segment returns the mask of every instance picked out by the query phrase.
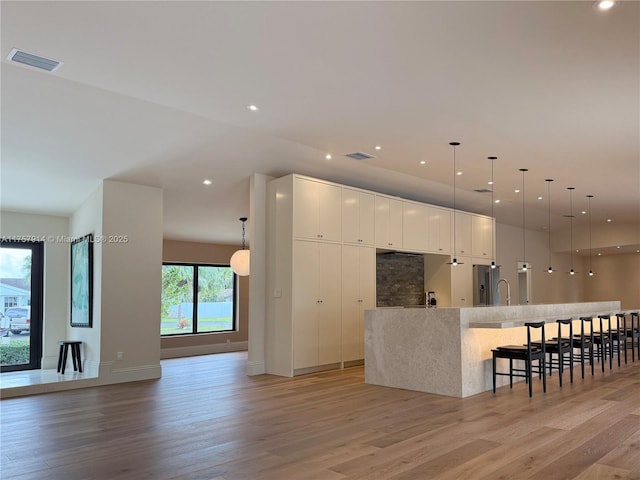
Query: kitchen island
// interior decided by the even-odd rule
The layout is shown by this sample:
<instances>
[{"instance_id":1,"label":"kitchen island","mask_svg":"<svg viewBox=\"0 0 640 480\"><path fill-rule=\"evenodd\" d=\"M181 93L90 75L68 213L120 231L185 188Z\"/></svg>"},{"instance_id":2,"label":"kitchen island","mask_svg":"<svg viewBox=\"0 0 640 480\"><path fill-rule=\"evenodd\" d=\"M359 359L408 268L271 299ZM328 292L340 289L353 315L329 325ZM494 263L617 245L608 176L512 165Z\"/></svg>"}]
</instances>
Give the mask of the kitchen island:
<instances>
[{"instance_id":1,"label":"kitchen island","mask_svg":"<svg viewBox=\"0 0 640 480\"><path fill-rule=\"evenodd\" d=\"M492 358L491 349L501 345L526 343L526 330L523 323L544 321L548 323L546 334L547 338L556 335L555 319L570 318L575 319L574 328L579 333L579 317L604 314L614 314L620 311L620 301L603 302L455 308L391 307L365 311L365 383L419 391L456 397L466 397L492 389ZM509 379L498 379L505 382Z\"/></svg>"}]
</instances>

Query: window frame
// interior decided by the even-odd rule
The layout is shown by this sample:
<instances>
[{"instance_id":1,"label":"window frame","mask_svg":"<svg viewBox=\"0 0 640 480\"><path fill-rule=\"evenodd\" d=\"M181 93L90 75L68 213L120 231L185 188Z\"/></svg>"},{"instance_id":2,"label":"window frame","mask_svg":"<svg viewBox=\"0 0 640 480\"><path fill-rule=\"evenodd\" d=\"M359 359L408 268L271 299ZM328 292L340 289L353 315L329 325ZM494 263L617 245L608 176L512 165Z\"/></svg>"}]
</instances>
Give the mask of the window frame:
<instances>
[{"instance_id":1,"label":"window frame","mask_svg":"<svg viewBox=\"0 0 640 480\"><path fill-rule=\"evenodd\" d=\"M161 338L173 338L194 335L214 335L234 333L238 331L238 291L239 285L238 276L232 271L233 277L232 286L233 284L232 307L232 324L231 329L225 330L198 332L198 299L199 289L197 288L199 277L198 271L200 267L208 267L231 268L230 264L226 263L209 263L187 262L179 262L167 261L162 263L162 267L167 266L173 266L192 267L192 281L194 286L192 299L193 304L192 319L192 330L188 332L160 334Z\"/></svg>"}]
</instances>

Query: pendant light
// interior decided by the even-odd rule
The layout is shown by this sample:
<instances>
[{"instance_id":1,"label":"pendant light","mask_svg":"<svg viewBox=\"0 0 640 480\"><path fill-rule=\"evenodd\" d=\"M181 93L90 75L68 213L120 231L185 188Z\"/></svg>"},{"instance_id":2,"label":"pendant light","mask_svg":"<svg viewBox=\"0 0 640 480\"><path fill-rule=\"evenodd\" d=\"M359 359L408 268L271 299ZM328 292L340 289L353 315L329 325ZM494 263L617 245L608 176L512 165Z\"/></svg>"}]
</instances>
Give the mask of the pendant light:
<instances>
[{"instance_id":1,"label":"pendant light","mask_svg":"<svg viewBox=\"0 0 640 480\"><path fill-rule=\"evenodd\" d=\"M528 267L526 260L526 238L525 231L526 227L525 216L525 173L529 170L525 168L518 169L522 172L522 191L521 189L522 197L522 226L523 248L523 264L521 270L526 271Z\"/></svg>"},{"instance_id":2,"label":"pendant light","mask_svg":"<svg viewBox=\"0 0 640 480\"><path fill-rule=\"evenodd\" d=\"M240 276L248 276L250 273L250 251L247 249L245 249L245 223L247 220L246 216L239 219L242 223L242 248L236 251L232 256L230 260L230 265L234 273Z\"/></svg>"},{"instance_id":3,"label":"pendant light","mask_svg":"<svg viewBox=\"0 0 640 480\"><path fill-rule=\"evenodd\" d=\"M548 228L547 226L548 232L548 253L549 259L547 273L553 273L553 269L551 265L551 205L550 188L551 182L555 181L552 179L544 179L547 183L548 188Z\"/></svg>"},{"instance_id":4,"label":"pendant light","mask_svg":"<svg viewBox=\"0 0 640 480\"><path fill-rule=\"evenodd\" d=\"M491 237L492 259L490 267L491 269L495 269L497 265L495 261L495 235L494 231L495 229L494 206L494 161L498 158L494 156L487 157L491 162L491 216L493 225L491 231Z\"/></svg>"},{"instance_id":5,"label":"pendant light","mask_svg":"<svg viewBox=\"0 0 640 480\"><path fill-rule=\"evenodd\" d=\"M588 199L588 203L589 225L589 269L588 276L593 276L594 274L592 267L592 227L591 200L595 195L585 195Z\"/></svg>"},{"instance_id":6,"label":"pendant light","mask_svg":"<svg viewBox=\"0 0 640 480\"><path fill-rule=\"evenodd\" d=\"M455 266L463 264L462 262L458 262L457 258L456 245L456 175L456 147L460 145L460 142L452 142L448 143L453 147L453 239L454 251L453 258L452 262L446 262L451 265Z\"/></svg>"},{"instance_id":7,"label":"pendant light","mask_svg":"<svg viewBox=\"0 0 640 480\"><path fill-rule=\"evenodd\" d=\"M573 217L574 219L573 213L572 194L575 187L567 187L567 190L569 190L570 198L570 213L567 217L570 219L570 264L571 268L569 272L570 275L575 275L575 271L573 267Z\"/></svg>"}]
</instances>

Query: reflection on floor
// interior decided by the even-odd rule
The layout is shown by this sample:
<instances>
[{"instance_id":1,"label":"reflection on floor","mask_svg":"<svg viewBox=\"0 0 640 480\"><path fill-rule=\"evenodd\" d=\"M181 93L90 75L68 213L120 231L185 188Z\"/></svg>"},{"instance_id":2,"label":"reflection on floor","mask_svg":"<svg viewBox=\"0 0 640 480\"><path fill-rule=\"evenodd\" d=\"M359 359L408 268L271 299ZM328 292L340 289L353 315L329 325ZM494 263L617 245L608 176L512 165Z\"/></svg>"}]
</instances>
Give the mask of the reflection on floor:
<instances>
[{"instance_id":1,"label":"reflection on floor","mask_svg":"<svg viewBox=\"0 0 640 480\"><path fill-rule=\"evenodd\" d=\"M72 389L81 386L88 386L95 385L97 377L84 373L77 372L72 369L66 369L65 374L58 373L55 369L44 369L42 370L29 370L13 372L5 372L0 375L0 397L5 398ZM78 385L79 381L83 385Z\"/></svg>"}]
</instances>

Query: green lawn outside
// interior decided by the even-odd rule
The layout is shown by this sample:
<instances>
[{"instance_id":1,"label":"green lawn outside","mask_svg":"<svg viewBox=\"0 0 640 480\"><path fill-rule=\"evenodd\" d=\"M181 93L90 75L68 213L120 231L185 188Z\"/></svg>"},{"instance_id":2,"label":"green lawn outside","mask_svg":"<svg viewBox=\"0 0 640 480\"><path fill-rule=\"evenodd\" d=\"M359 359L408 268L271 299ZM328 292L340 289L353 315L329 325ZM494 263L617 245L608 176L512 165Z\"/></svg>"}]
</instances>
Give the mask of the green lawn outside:
<instances>
[{"instance_id":1,"label":"green lawn outside","mask_svg":"<svg viewBox=\"0 0 640 480\"><path fill-rule=\"evenodd\" d=\"M198 318L198 332L208 332L227 331L232 330L233 326L231 315L226 317L220 317ZM181 329L178 325L178 319L163 317L161 321L161 335L178 334L186 334L192 332L192 325L191 320L185 321L186 325Z\"/></svg>"},{"instance_id":2,"label":"green lawn outside","mask_svg":"<svg viewBox=\"0 0 640 480\"><path fill-rule=\"evenodd\" d=\"M20 365L29 363L29 359L30 343L29 338L19 338L15 339L11 337L6 337L2 340L10 339L8 342L4 341L0 344L0 363L3 365Z\"/></svg>"}]
</instances>

